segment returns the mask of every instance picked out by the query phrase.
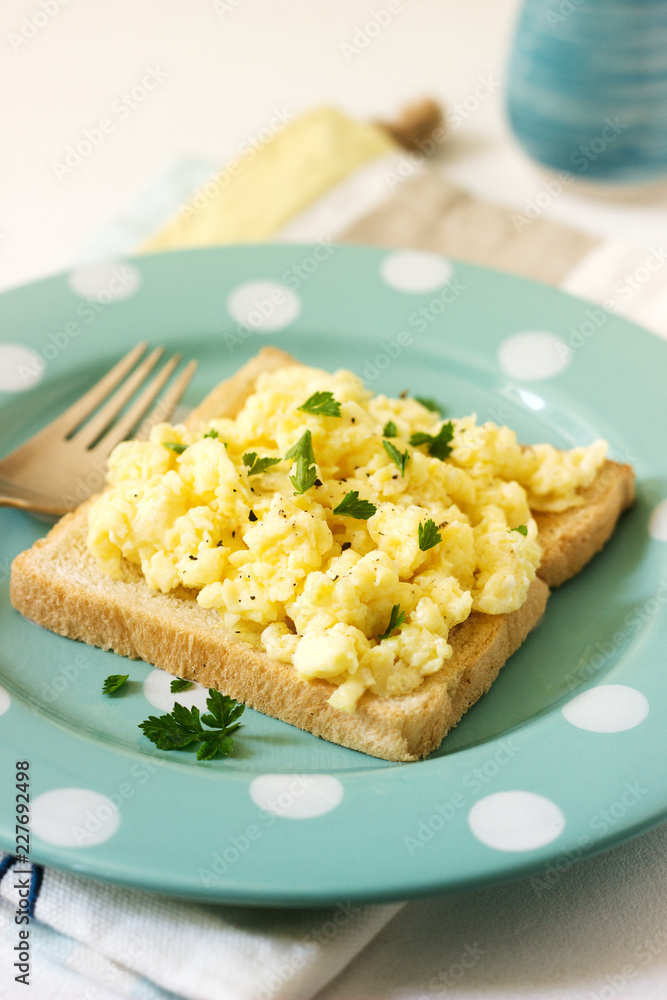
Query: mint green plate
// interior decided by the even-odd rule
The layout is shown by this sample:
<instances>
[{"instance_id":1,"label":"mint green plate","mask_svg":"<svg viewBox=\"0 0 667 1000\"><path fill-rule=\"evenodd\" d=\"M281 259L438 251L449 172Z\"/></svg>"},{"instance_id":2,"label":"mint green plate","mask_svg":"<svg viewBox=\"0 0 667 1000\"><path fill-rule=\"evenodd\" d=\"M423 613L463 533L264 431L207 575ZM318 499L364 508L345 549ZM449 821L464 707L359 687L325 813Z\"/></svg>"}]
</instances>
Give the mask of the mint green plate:
<instances>
[{"instance_id":1,"label":"mint green plate","mask_svg":"<svg viewBox=\"0 0 667 1000\"><path fill-rule=\"evenodd\" d=\"M639 501L622 519L612 540L579 577L552 594L544 621L506 665L492 688L429 759L415 764L391 764L326 742L248 709L231 758L198 764L190 752L159 752L142 736L137 724L169 701L167 677L151 667L64 639L24 620L8 603L10 559L46 532L47 524L28 514L0 509L0 710L3 775L0 784L0 844L11 852L15 846L13 761L30 761L33 860L99 878L171 894L251 904L304 904L417 896L533 873L548 884L565 865L646 829L667 814L667 685L665 677L667 574L667 455L665 451L667 345L621 318L536 283L427 255L345 247L243 246L142 257L125 264L53 278L0 295L0 456L19 444L71 403L132 345L144 339L199 359L200 366L184 402L192 405L266 343L276 343L310 365L353 368L377 391L437 397L453 416L471 413L514 427L521 441L569 447L606 437L613 457L635 465ZM128 671L132 682L122 697L102 697L103 677Z\"/></svg>"}]
</instances>

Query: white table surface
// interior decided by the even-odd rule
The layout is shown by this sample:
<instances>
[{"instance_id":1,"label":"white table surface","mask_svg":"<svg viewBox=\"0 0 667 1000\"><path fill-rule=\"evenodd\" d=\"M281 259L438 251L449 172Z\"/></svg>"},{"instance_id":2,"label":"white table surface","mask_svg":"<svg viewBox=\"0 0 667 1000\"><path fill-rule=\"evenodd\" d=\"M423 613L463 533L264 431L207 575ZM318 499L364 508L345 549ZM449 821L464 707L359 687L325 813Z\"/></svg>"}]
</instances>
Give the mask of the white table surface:
<instances>
[{"instance_id":1,"label":"white table surface","mask_svg":"<svg viewBox=\"0 0 667 1000\"><path fill-rule=\"evenodd\" d=\"M545 176L515 145L505 125L501 81L518 0L392 0L398 12L365 50L348 59L342 47L389 0L216 0L66 0L6 0L0 6L0 134L3 140L0 166L0 289L66 268L92 236L123 213L173 157L228 160L282 108L291 114L330 102L361 118L389 117L403 102L427 93L453 105L471 95L483 77L499 85L454 132L438 168L474 192L523 209L544 188ZM588 960L576 950L587 928L574 925L555 948L548 911L585 913L584 896L614 863L626 874L627 897L619 891L617 905L631 908L640 923L642 910L637 901L656 888L641 882L647 851L657 864L666 840L661 830L627 848L569 871L544 898L532 900L528 883L474 895L458 903L463 925L448 899L410 906L323 996L415 997L425 995L515 996L512 966L498 961L520 938L535 957L520 996L603 996L665 996L667 949L644 966L632 949L660 933L654 926L640 926L629 939L624 921L607 923L587 946ZM568 188L544 213L596 234L647 244L660 243L667 233L667 184L618 196ZM59 179L54 168L67 149L104 118L111 118L114 127L79 166ZM442 977L475 940L495 956L493 961L480 961L462 986ZM126 116L113 109L150 69L163 80ZM604 976L625 961L632 972L625 984L609 982ZM560 968L564 953L573 953L573 967ZM56 12L45 19L40 2ZM544 969L544 957L559 968ZM529 931L523 916L532 913Z\"/></svg>"},{"instance_id":2,"label":"white table surface","mask_svg":"<svg viewBox=\"0 0 667 1000\"><path fill-rule=\"evenodd\" d=\"M0 7L0 62L2 155L0 164L0 289L68 267L89 238L127 209L171 158L186 155L225 162L281 108L293 113L330 102L362 118L389 116L406 100L429 93L453 105L472 95L482 78L493 81L493 92L454 130L440 169L470 189L521 209L543 189L545 177L516 147L505 124L501 83L518 0L390 0L395 11L388 25L361 51L345 51L375 12L388 10L388 0L372 4L362 0L135 0L6 0ZM592 231L649 244L667 233L667 185L654 190L614 198L568 189L544 213ZM114 127L71 173L56 175L67 150L106 117ZM124 97L152 68L161 80L134 108L124 104Z\"/></svg>"}]
</instances>

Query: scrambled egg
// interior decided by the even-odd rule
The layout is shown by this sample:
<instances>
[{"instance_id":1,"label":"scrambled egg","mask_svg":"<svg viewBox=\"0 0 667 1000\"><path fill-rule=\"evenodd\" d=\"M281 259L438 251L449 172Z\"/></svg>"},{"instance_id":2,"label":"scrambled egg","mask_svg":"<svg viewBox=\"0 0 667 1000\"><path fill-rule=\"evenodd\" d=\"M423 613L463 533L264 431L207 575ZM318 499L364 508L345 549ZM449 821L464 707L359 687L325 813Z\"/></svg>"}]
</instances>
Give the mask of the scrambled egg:
<instances>
[{"instance_id":1,"label":"scrambled egg","mask_svg":"<svg viewBox=\"0 0 667 1000\"><path fill-rule=\"evenodd\" d=\"M510 428L477 424L474 416L448 421L416 400L373 395L351 371L333 374L297 364L263 375L236 419L216 419L193 432L180 425L154 427L149 441L120 443L109 459L109 488L93 505L89 520L89 548L106 574L122 579L124 559L139 565L150 588L166 593L182 586L197 592L198 603L219 612L223 626L275 659L291 663L302 678L325 678L337 687L328 701L338 709L352 711L365 690L386 697L408 693L445 665L452 652L447 633L474 610L490 614L510 613L522 605L541 558L532 511L559 511L582 502L576 491L592 482L606 455L605 441L563 452L545 444L522 448ZM323 414L316 405L300 409L315 393L330 401ZM334 510L340 505L358 516Z\"/></svg>"}]
</instances>

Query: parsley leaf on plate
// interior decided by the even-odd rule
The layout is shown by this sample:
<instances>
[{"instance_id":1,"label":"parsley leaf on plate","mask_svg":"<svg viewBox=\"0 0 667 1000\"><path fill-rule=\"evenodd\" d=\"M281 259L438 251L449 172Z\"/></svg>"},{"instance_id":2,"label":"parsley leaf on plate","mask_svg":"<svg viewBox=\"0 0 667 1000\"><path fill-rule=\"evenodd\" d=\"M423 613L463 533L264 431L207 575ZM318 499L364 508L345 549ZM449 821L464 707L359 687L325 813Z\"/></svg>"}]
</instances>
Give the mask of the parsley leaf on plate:
<instances>
[{"instance_id":1,"label":"parsley leaf on plate","mask_svg":"<svg viewBox=\"0 0 667 1000\"><path fill-rule=\"evenodd\" d=\"M383 440L383 445L386 452L389 457L396 465L400 471L403 477L405 474L405 466L409 456L408 451L401 453L391 441Z\"/></svg>"},{"instance_id":2,"label":"parsley leaf on plate","mask_svg":"<svg viewBox=\"0 0 667 1000\"><path fill-rule=\"evenodd\" d=\"M110 675L104 680L102 692L104 694L110 694L119 690L127 681L129 677L129 673L125 675Z\"/></svg>"},{"instance_id":3,"label":"parsley leaf on plate","mask_svg":"<svg viewBox=\"0 0 667 1000\"><path fill-rule=\"evenodd\" d=\"M424 552L438 544L442 539L437 526L432 519L428 519L424 524L419 523L418 530L419 549Z\"/></svg>"},{"instance_id":4,"label":"parsley leaf on plate","mask_svg":"<svg viewBox=\"0 0 667 1000\"><path fill-rule=\"evenodd\" d=\"M527 525L523 524L507 530L511 531L509 532L515 531L519 533L524 536L527 536L528 530Z\"/></svg>"},{"instance_id":5,"label":"parsley leaf on plate","mask_svg":"<svg viewBox=\"0 0 667 1000\"><path fill-rule=\"evenodd\" d=\"M211 429L203 435L203 438L210 438L215 439L219 438L219 433L216 429Z\"/></svg>"},{"instance_id":6,"label":"parsley leaf on plate","mask_svg":"<svg viewBox=\"0 0 667 1000\"><path fill-rule=\"evenodd\" d=\"M443 460L451 454L452 448L450 444L453 438L454 430L453 422L447 421L440 429L437 435L433 436L423 432L417 432L411 436L409 443L414 447L424 444L428 445L429 454L441 460Z\"/></svg>"},{"instance_id":7,"label":"parsley leaf on plate","mask_svg":"<svg viewBox=\"0 0 667 1000\"><path fill-rule=\"evenodd\" d=\"M170 684L170 689L171 693L177 693L189 689L192 685L192 681L189 681L182 678L174 678Z\"/></svg>"},{"instance_id":8,"label":"parsley leaf on plate","mask_svg":"<svg viewBox=\"0 0 667 1000\"><path fill-rule=\"evenodd\" d=\"M226 757L231 751L234 745L234 741L232 737L227 735L220 731L212 730L204 733L202 737L202 741L197 753L197 760L209 760L219 754Z\"/></svg>"},{"instance_id":9,"label":"parsley leaf on plate","mask_svg":"<svg viewBox=\"0 0 667 1000\"><path fill-rule=\"evenodd\" d=\"M245 453L242 459L243 463L248 469L248 477L262 473L272 466L282 462L281 458L269 457L259 458L255 451Z\"/></svg>"},{"instance_id":10,"label":"parsley leaf on plate","mask_svg":"<svg viewBox=\"0 0 667 1000\"><path fill-rule=\"evenodd\" d=\"M333 398L333 392L325 391L313 393L304 403L296 409L310 414L337 417L341 417L341 404Z\"/></svg>"},{"instance_id":11,"label":"parsley leaf on plate","mask_svg":"<svg viewBox=\"0 0 667 1000\"><path fill-rule=\"evenodd\" d=\"M359 519L366 520L376 513L377 507L369 501L365 500L359 500L359 495L358 491L354 490L347 493L341 502L334 508L333 513L347 516Z\"/></svg>"},{"instance_id":12,"label":"parsley leaf on plate","mask_svg":"<svg viewBox=\"0 0 667 1000\"><path fill-rule=\"evenodd\" d=\"M400 612L400 605L397 604L392 607L389 624L385 633L377 636L378 641L381 641L391 636L393 632L401 627L405 620L405 612Z\"/></svg>"},{"instance_id":13,"label":"parsley leaf on plate","mask_svg":"<svg viewBox=\"0 0 667 1000\"><path fill-rule=\"evenodd\" d=\"M397 430L396 426L394 422L390 420L385 425L382 432L384 437L388 438L397 437Z\"/></svg>"},{"instance_id":14,"label":"parsley leaf on plate","mask_svg":"<svg viewBox=\"0 0 667 1000\"><path fill-rule=\"evenodd\" d=\"M188 445L180 443L174 442L162 442L163 446L173 451L177 454L181 454L187 449Z\"/></svg>"},{"instance_id":15,"label":"parsley leaf on plate","mask_svg":"<svg viewBox=\"0 0 667 1000\"><path fill-rule=\"evenodd\" d=\"M214 689L209 689L209 696L206 703L210 714L202 715L200 720L206 725L223 729L228 733L239 727L241 723L237 721L244 712L244 705L240 704L230 697Z\"/></svg>"},{"instance_id":16,"label":"parsley leaf on plate","mask_svg":"<svg viewBox=\"0 0 667 1000\"><path fill-rule=\"evenodd\" d=\"M197 753L197 760L208 760L217 755L227 756L233 748L234 741L230 734L240 726L239 719L244 710L244 706L213 689L209 689L209 697L206 703L210 713L201 716L197 707L187 708L179 703L175 704L171 713L157 717L151 716L139 725L145 736L161 750L179 750L196 743L200 744ZM212 727L205 730L204 725Z\"/></svg>"}]
</instances>

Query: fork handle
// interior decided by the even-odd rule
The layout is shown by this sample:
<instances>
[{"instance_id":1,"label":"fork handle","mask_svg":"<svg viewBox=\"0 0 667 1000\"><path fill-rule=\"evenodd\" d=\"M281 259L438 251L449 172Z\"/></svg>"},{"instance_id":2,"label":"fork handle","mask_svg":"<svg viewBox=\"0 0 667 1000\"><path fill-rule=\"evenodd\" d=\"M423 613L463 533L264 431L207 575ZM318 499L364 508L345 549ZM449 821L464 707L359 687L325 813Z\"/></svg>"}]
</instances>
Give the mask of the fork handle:
<instances>
[{"instance_id":1,"label":"fork handle","mask_svg":"<svg viewBox=\"0 0 667 1000\"><path fill-rule=\"evenodd\" d=\"M0 507L9 507L37 513L46 514L58 517L68 512L68 508L62 506L57 504L51 499L47 497L40 499L38 495L33 498L29 498L22 494L8 495L6 487L3 484L3 492L0 492Z\"/></svg>"}]
</instances>

